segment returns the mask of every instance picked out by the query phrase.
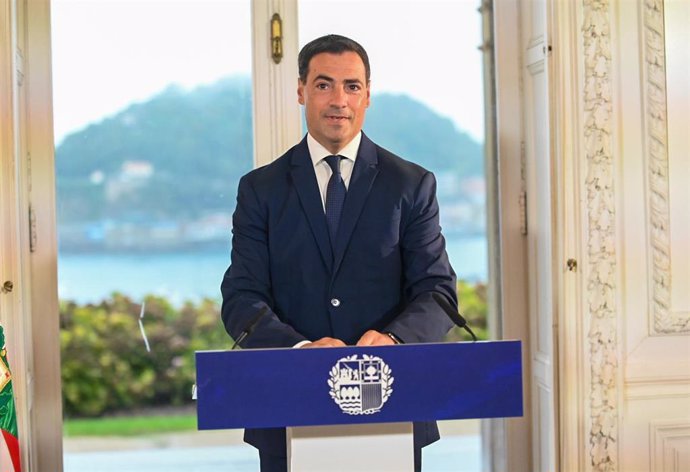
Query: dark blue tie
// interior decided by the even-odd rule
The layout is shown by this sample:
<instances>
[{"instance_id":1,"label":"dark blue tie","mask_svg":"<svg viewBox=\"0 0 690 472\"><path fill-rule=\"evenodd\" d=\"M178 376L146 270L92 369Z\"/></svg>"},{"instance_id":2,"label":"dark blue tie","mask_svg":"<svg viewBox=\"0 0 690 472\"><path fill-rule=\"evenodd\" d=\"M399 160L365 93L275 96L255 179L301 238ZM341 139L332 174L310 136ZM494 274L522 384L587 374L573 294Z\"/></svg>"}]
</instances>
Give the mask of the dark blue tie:
<instances>
[{"instance_id":1,"label":"dark blue tie","mask_svg":"<svg viewBox=\"0 0 690 472\"><path fill-rule=\"evenodd\" d=\"M332 245L334 246L346 194L346 190L340 170L340 163L341 157L337 155L331 155L324 158L333 171L327 186L325 211Z\"/></svg>"}]
</instances>

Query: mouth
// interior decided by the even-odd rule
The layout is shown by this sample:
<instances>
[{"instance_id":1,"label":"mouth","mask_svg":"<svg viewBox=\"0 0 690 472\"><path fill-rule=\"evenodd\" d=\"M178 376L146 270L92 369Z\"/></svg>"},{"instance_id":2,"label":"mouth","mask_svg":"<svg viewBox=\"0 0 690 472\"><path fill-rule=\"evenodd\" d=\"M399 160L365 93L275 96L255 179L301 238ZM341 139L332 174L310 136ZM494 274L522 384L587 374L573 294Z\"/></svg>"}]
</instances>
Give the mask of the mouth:
<instances>
[{"instance_id":1,"label":"mouth","mask_svg":"<svg viewBox=\"0 0 690 472\"><path fill-rule=\"evenodd\" d=\"M325 118L329 121L336 123L342 123L350 119L349 118L348 116L338 115L326 115Z\"/></svg>"}]
</instances>

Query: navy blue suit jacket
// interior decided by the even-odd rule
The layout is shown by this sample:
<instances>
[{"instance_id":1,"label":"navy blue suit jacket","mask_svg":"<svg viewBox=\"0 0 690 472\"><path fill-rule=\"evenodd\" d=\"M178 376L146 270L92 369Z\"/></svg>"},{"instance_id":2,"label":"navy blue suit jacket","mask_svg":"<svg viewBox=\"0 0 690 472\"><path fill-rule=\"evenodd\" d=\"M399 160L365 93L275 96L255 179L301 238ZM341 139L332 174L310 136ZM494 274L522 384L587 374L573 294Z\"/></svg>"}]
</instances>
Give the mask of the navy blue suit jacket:
<instances>
[{"instance_id":1,"label":"navy blue suit jacket","mask_svg":"<svg viewBox=\"0 0 690 472\"><path fill-rule=\"evenodd\" d=\"M432 173L377 146L363 134L349 185L336 241L331 243L314 169L305 139L269 165L254 170L241 179L234 216L231 262L221 285L223 297L222 316L227 332L236 340L262 306L270 308L242 344L245 348L290 347L303 340L314 341L326 336L340 339L352 346L369 329L393 333L405 343L440 341L453 324L430 295L439 291L456 307L456 279L445 250L445 242L440 231L435 179ZM285 454L284 430L247 430L244 440L271 454ZM421 447L439 438L435 423L415 425L415 442Z\"/></svg>"}]
</instances>

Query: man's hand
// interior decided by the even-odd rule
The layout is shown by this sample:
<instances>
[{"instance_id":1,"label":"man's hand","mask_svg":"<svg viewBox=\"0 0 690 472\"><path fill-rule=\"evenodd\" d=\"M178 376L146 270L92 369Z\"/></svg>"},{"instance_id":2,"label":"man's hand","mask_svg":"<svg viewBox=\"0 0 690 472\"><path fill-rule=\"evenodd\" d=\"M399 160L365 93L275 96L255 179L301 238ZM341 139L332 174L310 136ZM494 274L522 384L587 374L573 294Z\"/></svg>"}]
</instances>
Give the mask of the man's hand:
<instances>
[{"instance_id":1,"label":"man's hand","mask_svg":"<svg viewBox=\"0 0 690 472\"><path fill-rule=\"evenodd\" d=\"M374 330L369 330L363 334L363 335L359 340L356 345L359 346L371 346L392 345L396 344L394 340L389 336Z\"/></svg>"},{"instance_id":2,"label":"man's hand","mask_svg":"<svg viewBox=\"0 0 690 472\"><path fill-rule=\"evenodd\" d=\"M300 348L306 348L327 347L345 347L344 342L335 338L325 337L310 343L305 344Z\"/></svg>"}]
</instances>

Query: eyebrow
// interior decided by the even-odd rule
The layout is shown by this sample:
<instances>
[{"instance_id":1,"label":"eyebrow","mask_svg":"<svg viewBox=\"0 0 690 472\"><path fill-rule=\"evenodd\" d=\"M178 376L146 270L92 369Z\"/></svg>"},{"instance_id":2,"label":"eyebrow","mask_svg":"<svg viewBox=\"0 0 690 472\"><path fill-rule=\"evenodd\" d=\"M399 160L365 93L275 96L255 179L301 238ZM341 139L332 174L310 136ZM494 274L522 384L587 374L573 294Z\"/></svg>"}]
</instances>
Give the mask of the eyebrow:
<instances>
[{"instance_id":1,"label":"eyebrow","mask_svg":"<svg viewBox=\"0 0 690 472\"><path fill-rule=\"evenodd\" d=\"M324 80L329 82L333 82L336 80L331 77L321 74L320 74L313 79L313 82L315 82L319 80Z\"/></svg>"},{"instance_id":2,"label":"eyebrow","mask_svg":"<svg viewBox=\"0 0 690 472\"><path fill-rule=\"evenodd\" d=\"M313 83L319 80L324 80L328 82L335 82L335 79L326 75L320 74L313 79ZM346 84L358 84L362 85L363 84L361 80L359 79L345 79L344 82Z\"/></svg>"}]
</instances>

